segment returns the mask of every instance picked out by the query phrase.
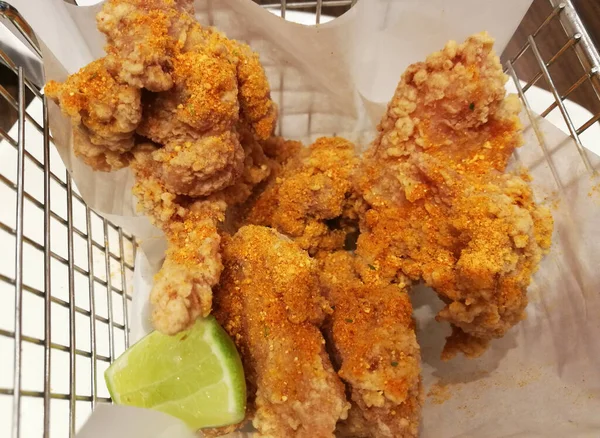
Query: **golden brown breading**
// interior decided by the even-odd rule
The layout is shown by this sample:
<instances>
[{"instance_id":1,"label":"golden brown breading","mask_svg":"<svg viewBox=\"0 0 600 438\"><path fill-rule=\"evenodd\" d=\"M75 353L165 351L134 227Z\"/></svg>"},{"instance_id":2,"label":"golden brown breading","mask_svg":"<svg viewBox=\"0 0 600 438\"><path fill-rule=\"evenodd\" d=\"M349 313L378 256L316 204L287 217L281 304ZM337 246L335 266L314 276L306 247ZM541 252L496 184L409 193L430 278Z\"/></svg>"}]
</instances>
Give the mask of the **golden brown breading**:
<instances>
[{"instance_id":1,"label":"golden brown breading","mask_svg":"<svg viewBox=\"0 0 600 438\"><path fill-rule=\"evenodd\" d=\"M131 157L129 152L134 146L133 135L142 117L141 94L139 89L118 83L106 69L103 58L92 62L71 76L62 84L50 80L45 88L45 95L59 103L63 113L71 119L74 131L74 153L95 170L108 171L126 167Z\"/></svg>"},{"instance_id":2,"label":"golden brown breading","mask_svg":"<svg viewBox=\"0 0 600 438\"><path fill-rule=\"evenodd\" d=\"M272 134L277 118L276 106L270 98L270 89L258 56L245 44L229 39L215 29L203 27L194 20L192 0L108 0L97 17L98 28L107 36L106 57L92 63L61 85L50 81L46 93L60 102L64 112L73 118L77 132L76 153L95 169L110 170L126 166L131 158L129 151L133 146L134 131L165 148L155 153L155 160L161 162L157 176L172 194L194 197L206 196L235 184L243 172L245 155L237 126L242 123L260 140L267 140ZM142 123L141 88L153 92L144 94L144 117Z\"/></svg>"},{"instance_id":3,"label":"golden brown breading","mask_svg":"<svg viewBox=\"0 0 600 438\"><path fill-rule=\"evenodd\" d=\"M155 154L156 160L161 162L160 177L169 191L178 194L194 197L204 196L232 185L241 174L244 155L235 126L239 118L238 90L235 61L225 44L214 38L202 38L186 52L180 52L172 57L174 86L171 90L146 98L144 119L138 129L138 133L166 147ZM202 33L199 24L189 27Z\"/></svg>"},{"instance_id":4,"label":"golden brown breading","mask_svg":"<svg viewBox=\"0 0 600 438\"><path fill-rule=\"evenodd\" d=\"M265 155L281 166L285 164L300 152L304 146L301 142L292 140L287 140L279 136L273 136L261 143Z\"/></svg>"},{"instance_id":5,"label":"golden brown breading","mask_svg":"<svg viewBox=\"0 0 600 438\"><path fill-rule=\"evenodd\" d=\"M138 208L150 217L153 223L164 231L168 241L166 258L160 271L156 276L151 295L153 310L152 318L154 327L164 333L173 334L186 328L200 315L205 316L210 313L212 305L212 287L217 284L222 269L220 252L221 230L227 210L244 201L250 196L253 187L267 177L270 171L270 161L265 157L259 144L250 132L241 128L244 154L243 175L235 185L202 199L195 199L177 195L169 191L158 176L160 165L155 156L162 150L151 144L138 145L134 150L135 158L131 164L136 180L132 191L138 200Z\"/></svg>"},{"instance_id":6,"label":"golden brown breading","mask_svg":"<svg viewBox=\"0 0 600 438\"><path fill-rule=\"evenodd\" d=\"M429 55L426 61L409 66L403 75L385 114L378 127L378 135L365 155L362 166L361 191L371 206L396 201L403 188L398 176L407 172L402 166L407 157L414 153L422 152L437 158L460 174L466 173L485 173L491 169L503 171L514 149L521 144L520 123L518 117L520 104L516 96L505 97L504 85L508 78L503 73L498 58L492 50L493 40L486 32L470 37L460 45L451 40L442 51Z\"/></svg>"},{"instance_id":7,"label":"golden brown breading","mask_svg":"<svg viewBox=\"0 0 600 438\"><path fill-rule=\"evenodd\" d=\"M227 131L216 135L204 136L195 141L170 141L162 148L156 151L154 158L160 165L159 175L165 186L172 193L194 197L206 196L230 186L236 182L242 173L244 164L244 152L236 132Z\"/></svg>"},{"instance_id":8,"label":"golden brown breading","mask_svg":"<svg viewBox=\"0 0 600 438\"><path fill-rule=\"evenodd\" d=\"M236 71L238 92L237 97L240 108L240 116L246 126L256 135L259 140L267 140L272 134L277 121L277 108L270 96L270 87L258 55L248 45L236 40L229 39L222 33L213 28L204 28L198 25L193 25L188 31L187 38L183 48L185 52L201 47L213 57L219 57L229 59Z\"/></svg>"},{"instance_id":9,"label":"golden brown breading","mask_svg":"<svg viewBox=\"0 0 600 438\"><path fill-rule=\"evenodd\" d=\"M135 158L131 164L136 180L133 190L134 195L138 198L138 208L149 216L154 224L161 228L165 234L168 244L165 259L161 268L155 277L150 298L152 306L152 322L154 327L163 333L174 334L189 327L198 316L207 316L212 310L212 287L218 283L222 269L220 250L221 239L218 227L223 220L227 206L224 202L217 200L196 200L180 197L169 192L156 175L157 164L152 155L158 150L153 144L143 144L137 146L134 151Z\"/></svg>"},{"instance_id":10,"label":"golden brown breading","mask_svg":"<svg viewBox=\"0 0 600 438\"><path fill-rule=\"evenodd\" d=\"M188 27L185 44L180 52L172 57L174 87L170 90L146 99L144 119L137 132L166 148L156 153L156 159L162 162L160 177L171 192L194 197L205 196L233 185L241 175L244 164L244 153L240 144L239 120L260 139L269 137L274 129L276 115L266 113L274 109L265 75L256 55L246 46L231 40L213 29L205 29L196 23ZM259 91L251 93L247 89Z\"/></svg>"},{"instance_id":11,"label":"golden brown breading","mask_svg":"<svg viewBox=\"0 0 600 438\"><path fill-rule=\"evenodd\" d=\"M150 298L152 309L152 324L158 330L167 334L175 334L190 327L199 316L208 316L212 309L212 288L218 283L222 269L220 250L221 239L216 226L222 218L212 216L203 211L196 213L192 210L182 222L172 222L166 231L168 246L162 267L155 276Z\"/></svg>"},{"instance_id":12,"label":"golden brown breading","mask_svg":"<svg viewBox=\"0 0 600 438\"><path fill-rule=\"evenodd\" d=\"M253 195L254 188L263 182L267 180L273 170L277 165L273 160L268 158L265 154L262 147L262 142L259 142L256 137L249 128L240 123L237 127L240 136L240 140L244 155L243 168L240 175L235 184L213 194L207 199L224 201L232 212L237 211L234 207L244 203Z\"/></svg>"},{"instance_id":13,"label":"golden brown breading","mask_svg":"<svg viewBox=\"0 0 600 438\"><path fill-rule=\"evenodd\" d=\"M308 148L299 150L297 154L288 160L281 170L275 174L267 188L253 202L245 219L249 223L270 226L292 238L303 248L314 254L320 250L328 251L343 248L347 234L355 230L352 226L343 222L342 215L352 194L352 185L351 176L358 162L353 144L346 140L338 137L321 138ZM330 224L337 220L339 224Z\"/></svg>"},{"instance_id":14,"label":"golden brown breading","mask_svg":"<svg viewBox=\"0 0 600 438\"><path fill-rule=\"evenodd\" d=\"M325 297L331 302L335 312L327 318L324 329L338 374L346 383L350 393L352 404L347 420L337 424L341 436L372 438L416 437L418 433L422 400L420 370L420 350L415 336L412 309L408 295L408 282L381 286L364 284L354 271L354 259L350 252L334 252L321 259L320 275Z\"/></svg>"},{"instance_id":15,"label":"golden brown breading","mask_svg":"<svg viewBox=\"0 0 600 438\"><path fill-rule=\"evenodd\" d=\"M255 407L253 422L261 437L333 437L337 421L346 417L348 406L345 397L343 385L335 373L326 352L323 338L318 327L328 306L320 294L316 263L293 242L271 229L258 226L245 226L223 244L223 262L225 267L219 287L215 291L215 316L233 338L242 357L247 380L250 405Z\"/></svg>"},{"instance_id":16,"label":"golden brown breading","mask_svg":"<svg viewBox=\"0 0 600 438\"><path fill-rule=\"evenodd\" d=\"M429 56L426 62L408 67L379 127L379 134L365 155L356 183L368 206L368 211L361 213L361 234L358 240L358 269L363 279L369 283L382 284L400 280L404 275L432 286L447 304L436 318L451 322L455 330L446 345L442 358L448 359L460 351L469 356L482 354L491 339L500 337L522 318L527 301L526 290L542 256L549 249L553 223L548 211L535 204L531 190L519 175L501 175L512 152L520 143L519 105L512 96L505 98L504 84L506 80L497 58L491 49L493 41L486 33L472 36L460 46L450 41L442 51Z\"/></svg>"},{"instance_id":17,"label":"golden brown breading","mask_svg":"<svg viewBox=\"0 0 600 438\"><path fill-rule=\"evenodd\" d=\"M107 65L110 71L123 82L138 88L145 88L153 92L168 91L174 83L171 76L172 66L172 57L181 45L181 40L185 40L186 32L193 20L192 0L108 0L96 17L98 29L107 36Z\"/></svg>"},{"instance_id":18,"label":"golden brown breading","mask_svg":"<svg viewBox=\"0 0 600 438\"><path fill-rule=\"evenodd\" d=\"M549 250L552 231L552 219L547 209L535 205L530 187L520 176L493 172L488 175L458 174L434 158L424 154L414 154L406 164L411 166L412 177L404 180L406 200L399 205L384 206L368 210L363 219L356 253L359 257L358 268L364 281L380 284L394 281L404 274L415 280L421 279L441 296L448 305L436 317L459 328L448 341L443 356L447 360L460 351L472 357L483 353L490 339L502 337L508 329L521 320L527 301L526 290L542 256Z\"/></svg>"},{"instance_id":19,"label":"golden brown breading","mask_svg":"<svg viewBox=\"0 0 600 438\"><path fill-rule=\"evenodd\" d=\"M238 64L238 71L239 93L238 97L240 104L242 117L251 127L253 131L260 140L266 140L271 136L275 127L277 120L277 107L270 97L270 87L258 55L247 45L234 40L230 40L230 44L234 44L233 49L240 57Z\"/></svg>"}]
</instances>

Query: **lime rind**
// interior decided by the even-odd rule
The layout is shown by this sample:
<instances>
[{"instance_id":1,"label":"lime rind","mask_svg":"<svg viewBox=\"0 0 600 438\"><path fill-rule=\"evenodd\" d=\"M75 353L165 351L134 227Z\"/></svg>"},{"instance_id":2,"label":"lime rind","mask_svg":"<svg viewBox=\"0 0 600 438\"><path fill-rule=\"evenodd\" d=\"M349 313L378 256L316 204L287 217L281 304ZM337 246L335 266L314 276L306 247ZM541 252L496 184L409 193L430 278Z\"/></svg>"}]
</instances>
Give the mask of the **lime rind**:
<instances>
[{"instance_id":1,"label":"lime rind","mask_svg":"<svg viewBox=\"0 0 600 438\"><path fill-rule=\"evenodd\" d=\"M105 372L105 378L108 390L115 403L159 410L182 419L193 429L224 426L242 421L245 415L246 387L241 359L232 340L211 315L210 317L198 320L192 328L173 336L167 336L157 331L149 334L121 355Z\"/></svg>"},{"instance_id":2,"label":"lime rind","mask_svg":"<svg viewBox=\"0 0 600 438\"><path fill-rule=\"evenodd\" d=\"M224 347L219 349L213 347L213 354L219 358L221 362L228 366L223 367L224 379L232 390L233 397L229 398L229 407L228 411L233 415L242 411L242 416L237 421L243 420L245 414L246 402L246 385L243 367L241 359L233 341L221 326L217 323L211 325L211 330L205 332L205 336L209 336L216 342L209 342L208 345L213 346L220 345Z\"/></svg>"}]
</instances>

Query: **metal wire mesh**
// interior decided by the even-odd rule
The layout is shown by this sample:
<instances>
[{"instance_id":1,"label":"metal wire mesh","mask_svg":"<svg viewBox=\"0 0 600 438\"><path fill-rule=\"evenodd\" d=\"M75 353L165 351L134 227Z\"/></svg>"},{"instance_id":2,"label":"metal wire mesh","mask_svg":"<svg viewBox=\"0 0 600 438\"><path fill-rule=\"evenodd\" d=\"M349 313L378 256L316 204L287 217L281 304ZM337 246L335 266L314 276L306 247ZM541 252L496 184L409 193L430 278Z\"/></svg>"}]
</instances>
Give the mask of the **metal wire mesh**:
<instances>
[{"instance_id":1,"label":"metal wire mesh","mask_svg":"<svg viewBox=\"0 0 600 438\"><path fill-rule=\"evenodd\" d=\"M28 77L24 68L0 50L1 63L8 72L0 84L1 119L0 130L0 244L3 256L0 266L0 437L71 437L98 403L109 403L110 399L102 377L103 371L128 345L128 305L131 299L130 287L136 248L135 239L91 210L79 195L55 148L49 132L46 102L40 90L41 86ZM510 55L506 62L506 70L514 79L519 93L529 110L528 91L543 78L556 99L541 115L546 116L556 109L560 111L586 166L592 171L582 139L583 134L600 119L600 111L578 127L574 124L563 101L579 88L588 85L600 102L600 57L570 1L549 0L551 12L518 52ZM354 0L323 0L290 2L283 0L279 3L260 2L263 6L278 10L285 19L287 10L314 12L316 24L325 15L339 16L354 4ZM581 77L565 90L557 90L553 80L553 68L568 51L575 53L581 68ZM41 56L36 47L35 36L14 10L0 1L0 17L11 24L37 57ZM563 48L546 58L540 53L538 42L553 23L558 23L566 38ZM540 71L522 85L516 74L519 62L529 54L534 56Z\"/></svg>"},{"instance_id":2,"label":"metal wire mesh","mask_svg":"<svg viewBox=\"0 0 600 438\"><path fill-rule=\"evenodd\" d=\"M546 82L547 89L551 91L555 101L539 114L545 118L553 111L558 109L562 115L567 128L587 169L590 173L594 172L587 150L584 146L583 134L600 121L600 108L586 121L579 126L575 125L571 115L565 105L565 100L576 91L588 87L588 95L594 97L595 103L600 103L600 56L571 1L565 1L549 0L550 12L546 18L532 34L528 36L527 40L517 53L513 54L506 62L506 71L514 81L520 96L525 105L527 111L531 113L531 106L526 92L542 79ZM555 34L562 31L562 46L554 53L543 55L538 44L550 30ZM519 63L523 61L532 56L540 70L522 85L517 73ZM557 68L570 69L578 73L578 79L564 90L560 90L556 85L554 76L558 73Z\"/></svg>"},{"instance_id":3,"label":"metal wire mesh","mask_svg":"<svg viewBox=\"0 0 600 438\"><path fill-rule=\"evenodd\" d=\"M134 239L88 208L79 194L54 147L49 131L46 102L38 86L26 77L24 67L17 65L5 52L0 52L4 71L0 92L3 103L0 151L0 196L4 206L0 214L0 243L3 255L0 274L0 437L72 436L98 402L111 402L102 378L103 371L128 345L128 304L131 299L130 287L136 248ZM5 3L1 9L3 17L8 17L35 48L35 41L14 12Z\"/></svg>"}]
</instances>

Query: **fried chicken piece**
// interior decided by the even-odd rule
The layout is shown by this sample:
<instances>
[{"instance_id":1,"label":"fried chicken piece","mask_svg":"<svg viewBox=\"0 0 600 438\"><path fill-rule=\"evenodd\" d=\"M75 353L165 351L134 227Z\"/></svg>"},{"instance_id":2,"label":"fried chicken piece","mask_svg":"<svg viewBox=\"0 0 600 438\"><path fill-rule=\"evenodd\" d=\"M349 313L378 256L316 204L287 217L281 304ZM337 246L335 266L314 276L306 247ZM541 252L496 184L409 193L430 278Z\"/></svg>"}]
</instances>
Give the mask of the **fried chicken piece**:
<instances>
[{"instance_id":1,"label":"fried chicken piece","mask_svg":"<svg viewBox=\"0 0 600 438\"><path fill-rule=\"evenodd\" d=\"M411 304L407 293L409 282L381 286L364 284L355 272L353 256L350 252L339 251L329 254L321 260L320 275L324 294L335 310L327 319L323 329L331 351L333 363L349 390L352 404L347 420L338 424L339 436L383 438L416 437L418 433L422 400L420 369L420 350L415 335Z\"/></svg>"},{"instance_id":2,"label":"fried chicken piece","mask_svg":"<svg viewBox=\"0 0 600 438\"><path fill-rule=\"evenodd\" d=\"M245 202L252 192L253 187L268 177L271 169L271 161L263 154L261 146L249 130L240 125L244 158L242 175L235 185L204 198L198 199L177 195L169 191L158 176L160 164L155 155L162 150L149 143L136 146L134 150L135 160L130 164L137 180L132 191L138 200L138 208L149 216L154 224L164 231L168 241L166 258L160 271L156 276L151 295L153 327L164 333L173 334L189 327L198 316L205 316L210 313L212 305L212 289L218 282L222 268L220 250L221 235L226 213L238 204Z\"/></svg>"},{"instance_id":3,"label":"fried chicken piece","mask_svg":"<svg viewBox=\"0 0 600 438\"><path fill-rule=\"evenodd\" d=\"M319 282L315 262L293 242L270 228L250 225L243 227L232 237L225 240L223 252L224 271L219 286L215 291L215 316L235 341L242 358L248 384L249 404L255 411L253 422L261 437L333 437L337 420L346 418L348 408L343 385L335 373L325 350L324 340L318 328L328 307L327 303L320 295Z\"/></svg>"},{"instance_id":4,"label":"fried chicken piece","mask_svg":"<svg viewBox=\"0 0 600 438\"><path fill-rule=\"evenodd\" d=\"M107 71L102 58L92 62L71 76L62 84L50 80L45 88L45 95L59 104L63 113L71 119L74 132L74 153L95 170L108 171L126 167L131 157L129 152L134 146L133 136L142 116L141 93L139 89L118 83L112 75Z\"/></svg>"},{"instance_id":5,"label":"fried chicken piece","mask_svg":"<svg viewBox=\"0 0 600 438\"><path fill-rule=\"evenodd\" d=\"M233 40L229 40L233 50L239 57L239 61L237 65L237 74L239 86L238 99L240 103L241 115L244 120L252 127L252 130L260 140L266 140L272 136L277 120L277 107L270 97L270 87L258 55L247 45L238 41Z\"/></svg>"},{"instance_id":6,"label":"fried chicken piece","mask_svg":"<svg viewBox=\"0 0 600 438\"><path fill-rule=\"evenodd\" d=\"M243 167L241 174L235 184L211 195L208 199L221 200L227 204L229 208L227 213L237 211L234 208L246 202L253 194L255 187L268 179L277 163L265 155L262 144L251 131L248 127L241 123L237 127L244 156Z\"/></svg>"},{"instance_id":7,"label":"fried chicken piece","mask_svg":"<svg viewBox=\"0 0 600 438\"><path fill-rule=\"evenodd\" d=\"M202 27L193 19L192 0L108 0L97 17L98 28L107 36L106 57L91 63L61 85L51 81L46 87L48 96L57 100L74 122L75 153L96 170L114 170L131 164L136 180L133 190L139 206L166 235L169 245L165 261L152 290L153 318L155 327L165 333L175 333L189 326L198 315L208 315L211 309L212 288L218 281L221 269L219 249L220 234L227 208L246 201L255 186L269 175L272 161L263 154L261 142L271 137L276 121L276 106L271 100L265 73L256 54L245 44L228 39L216 30ZM141 143L134 150L134 134L141 135L155 143ZM142 120L142 90L144 95Z\"/></svg>"},{"instance_id":8,"label":"fried chicken piece","mask_svg":"<svg viewBox=\"0 0 600 438\"><path fill-rule=\"evenodd\" d=\"M108 0L96 17L98 29L107 36L106 52L108 69L123 82L137 88L144 88L154 92L167 91L173 86L172 71L172 58L185 38L188 28L193 21L193 0Z\"/></svg>"},{"instance_id":9,"label":"fried chicken piece","mask_svg":"<svg viewBox=\"0 0 600 438\"><path fill-rule=\"evenodd\" d=\"M351 175L355 169L358 161L355 154L354 145L345 139L335 138L321 138L308 148L300 149L296 155L290 158L264 191L253 202L245 219L249 223L273 227L292 238L304 249L313 255L320 250L328 251L343 248L347 235L355 230L352 224L342 219L344 211L352 194L352 186Z\"/></svg>"},{"instance_id":10,"label":"fried chicken piece","mask_svg":"<svg viewBox=\"0 0 600 438\"><path fill-rule=\"evenodd\" d=\"M365 282L379 284L398 281L406 275L413 280L421 279L435 290L447 304L437 318L451 323L455 327L442 355L447 360L460 351L471 357L482 354L491 339L502 337L508 329L522 319L527 301L526 290L543 254L549 250L552 230L552 220L547 210L536 205L530 188L519 175L501 175L511 153L520 143L520 125L517 118L519 106L512 97L505 98L503 86L506 78L491 48L493 42L486 33L470 37L461 46L450 41L442 51L429 56L426 62L410 66L402 79L379 127L379 134L367 153L358 175L357 186L367 203L366 212L361 214L361 234L358 240L358 269Z\"/></svg>"},{"instance_id":11,"label":"fried chicken piece","mask_svg":"<svg viewBox=\"0 0 600 438\"><path fill-rule=\"evenodd\" d=\"M239 136L238 125L243 123L260 141L271 137L277 118L276 107L270 97L270 89L258 56L247 45L227 38L215 29L203 27L194 20L192 0L108 0L97 17L98 28L107 36L106 57L91 64L68 80L59 98L61 86L52 82L48 85L49 95L59 99L64 112L73 117L76 125L83 121L75 151L94 168L105 170L126 166L131 156L128 151L133 147L133 131L165 147L154 154L155 160L162 163L157 174L169 192L196 198L209 195L235 184L243 172L245 155ZM154 93L144 93L144 117L141 124L141 88ZM106 147L111 152L104 154L101 148L92 145ZM114 153L125 154L121 158Z\"/></svg>"},{"instance_id":12,"label":"fried chicken piece","mask_svg":"<svg viewBox=\"0 0 600 438\"><path fill-rule=\"evenodd\" d=\"M403 75L385 114L378 127L379 133L364 157L361 187L362 192L369 203L375 205L398 201L398 194L403 192L399 176L404 174L403 164L411 154L421 152L437 158L459 173L485 173L492 169L503 171L513 151L522 141L518 116L520 104L516 95L505 96L504 85L508 78L503 72L498 58L492 50L493 40L487 33L472 35L462 44L450 41L442 51L429 55L426 61L410 65Z\"/></svg>"},{"instance_id":13,"label":"fried chicken piece","mask_svg":"<svg viewBox=\"0 0 600 438\"><path fill-rule=\"evenodd\" d=\"M194 212L194 207L182 222L173 222L166 230L168 246L163 264L160 270L155 276L150 298L150 302L153 307L152 317L153 327L166 334L175 334L189 327L200 316L208 316L212 308L212 289L218 282L223 268L221 263L220 248L221 239L216 225L222 220L218 207L211 215L207 212L204 205L195 206L200 212Z\"/></svg>"},{"instance_id":14,"label":"fried chicken piece","mask_svg":"<svg viewBox=\"0 0 600 438\"><path fill-rule=\"evenodd\" d=\"M543 255L549 250L552 231L552 219L548 210L535 204L532 192L524 179L517 175L491 172L487 175L457 174L437 159L424 154L416 154L405 164L412 166L409 177L405 177L403 194L407 198L400 205L371 208L364 216L356 250L360 261L358 268L364 280L377 284L391 282L406 274L415 281L421 279L435 290L448 305L438 313L437 320L450 322L454 327L454 334L448 339L442 358L449 359L460 351L471 357L477 356L484 352L491 339L503 337L507 330L522 319L527 301L527 287Z\"/></svg>"},{"instance_id":15,"label":"fried chicken piece","mask_svg":"<svg viewBox=\"0 0 600 438\"><path fill-rule=\"evenodd\" d=\"M275 171L279 172L282 166L286 164L291 159L297 155L301 151L304 146L301 142L292 140L287 140L279 136L273 136L261 143L264 152L266 156L274 161L278 165Z\"/></svg>"},{"instance_id":16,"label":"fried chicken piece","mask_svg":"<svg viewBox=\"0 0 600 438\"><path fill-rule=\"evenodd\" d=\"M224 219L226 204L218 200L197 200L179 197L167 191L160 179L156 177L156 161L152 158L157 148L151 144L143 144L136 147L134 151L135 158L131 165L136 177L133 193L138 199L138 208L150 216L152 222L164 231L168 245L163 265L155 277L150 299L153 308L152 315L153 327L166 334L174 334L187 328L200 316L207 316L212 310L212 288L218 283L222 269L220 249L221 238L218 227Z\"/></svg>"},{"instance_id":17,"label":"fried chicken piece","mask_svg":"<svg viewBox=\"0 0 600 438\"><path fill-rule=\"evenodd\" d=\"M243 167L244 154L239 140L238 119L259 138L269 138L274 128L277 114L266 114L276 108L270 99L268 84L257 55L244 45L228 39L217 31L195 24L189 27L186 43L180 53L173 57L173 89L149 98L145 106L145 117L137 132L157 143L165 145L164 149L156 154L157 160L162 161L161 178L170 192L195 197L204 196L232 185L240 177ZM253 65L248 59L256 61L257 65Z\"/></svg>"},{"instance_id":18,"label":"fried chicken piece","mask_svg":"<svg viewBox=\"0 0 600 438\"><path fill-rule=\"evenodd\" d=\"M267 140L272 134L277 121L277 107L271 99L269 85L258 55L248 45L236 40L229 39L222 33L213 28L205 28L196 24L189 28L186 42L183 48L184 52L201 47L213 56L228 58L235 69L236 73L238 92L237 97L240 108L240 117L256 136L260 140Z\"/></svg>"},{"instance_id":19,"label":"fried chicken piece","mask_svg":"<svg viewBox=\"0 0 600 438\"><path fill-rule=\"evenodd\" d=\"M168 190L174 193L195 197L204 196L232 185L242 173L244 155L235 126L239 118L239 111L236 69L226 46L220 42L207 40L192 46L189 51L180 53L172 58L174 88L168 91L149 98L145 105L145 117L138 130L140 134L166 147L156 152L155 159L161 163L160 177Z\"/></svg>"}]
</instances>

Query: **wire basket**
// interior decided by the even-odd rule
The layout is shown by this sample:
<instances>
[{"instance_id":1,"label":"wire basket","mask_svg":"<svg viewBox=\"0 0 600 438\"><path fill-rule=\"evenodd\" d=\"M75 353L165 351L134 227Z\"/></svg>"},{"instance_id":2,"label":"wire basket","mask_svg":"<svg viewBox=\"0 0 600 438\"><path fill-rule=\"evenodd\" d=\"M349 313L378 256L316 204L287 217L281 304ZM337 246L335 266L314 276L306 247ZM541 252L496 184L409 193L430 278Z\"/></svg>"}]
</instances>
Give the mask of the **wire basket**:
<instances>
[{"instance_id":1,"label":"wire basket","mask_svg":"<svg viewBox=\"0 0 600 438\"><path fill-rule=\"evenodd\" d=\"M0 48L0 63L3 69L0 78L0 185L0 244L3 256L0 266L0 437L72 437L97 404L111 402L102 376L104 371L129 345L128 309L131 299L131 280L136 249L135 238L92 211L81 198L54 146L49 130L47 104L41 92L43 79L38 61L41 56L34 33L14 8L0 0L0 21L30 49L32 57L19 59ZM600 104L600 56L571 1L535 0L547 9L547 14L521 44L503 54L503 60L529 115L535 110L546 118L559 111L564 129L570 134L588 171L594 173L585 146L587 131L599 128L600 110L592 112L586 120L576 121L567 98L588 87L587 94ZM311 12L317 25L329 16L339 16L354 4L355 0L282 1L274 4L258 2L289 19L294 11ZM541 81L552 94L553 101L545 108L533 108L528 96ZM565 62L578 77L563 89L556 84L556 67ZM558 49L546 55L539 45L550 32L562 42ZM528 57L534 61L538 70L524 81L519 67ZM546 154L549 165L553 167L551 155Z\"/></svg>"}]
</instances>

